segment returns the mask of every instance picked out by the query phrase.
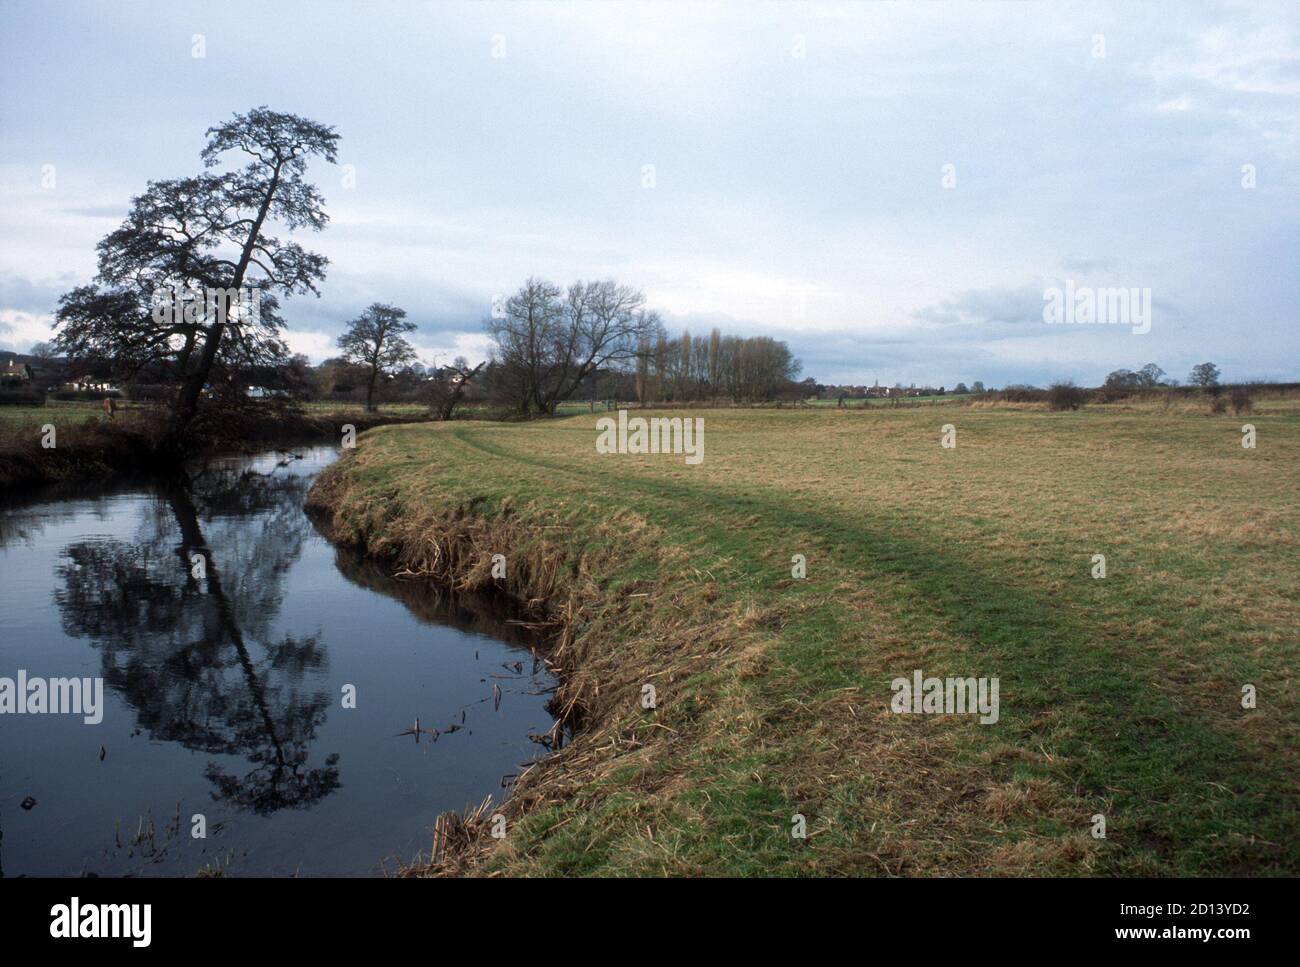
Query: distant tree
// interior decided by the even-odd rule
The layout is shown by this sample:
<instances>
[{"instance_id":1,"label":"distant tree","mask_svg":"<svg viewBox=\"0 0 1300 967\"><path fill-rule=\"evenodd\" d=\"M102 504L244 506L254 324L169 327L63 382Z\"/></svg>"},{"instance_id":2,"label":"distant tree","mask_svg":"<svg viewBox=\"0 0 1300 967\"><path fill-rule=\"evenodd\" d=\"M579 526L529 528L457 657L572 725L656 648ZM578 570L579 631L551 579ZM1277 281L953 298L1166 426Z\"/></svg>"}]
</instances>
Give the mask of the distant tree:
<instances>
[{"instance_id":1,"label":"distant tree","mask_svg":"<svg viewBox=\"0 0 1300 967\"><path fill-rule=\"evenodd\" d=\"M538 385L548 368L552 347L559 341L560 319L562 312L560 287L543 279L529 278L506 302L503 313L487 321L485 327L495 343L493 351L493 376L500 392L523 414L530 415L542 393Z\"/></svg>"},{"instance_id":2,"label":"distant tree","mask_svg":"<svg viewBox=\"0 0 1300 967\"><path fill-rule=\"evenodd\" d=\"M1218 367L1210 362L1204 362L1193 367L1188 378L1189 384L1204 387L1213 387L1218 385L1221 373Z\"/></svg>"},{"instance_id":3,"label":"distant tree","mask_svg":"<svg viewBox=\"0 0 1300 967\"><path fill-rule=\"evenodd\" d=\"M970 391L964 382L960 382L953 388L953 394L960 395L968 394Z\"/></svg>"},{"instance_id":4,"label":"distant tree","mask_svg":"<svg viewBox=\"0 0 1300 967\"><path fill-rule=\"evenodd\" d=\"M983 382L979 380L973 382L971 388L971 392L975 394L981 394L985 392L985 386Z\"/></svg>"},{"instance_id":5,"label":"distant tree","mask_svg":"<svg viewBox=\"0 0 1300 967\"><path fill-rule=\"evenodd\" d=\"M652 397L656 402L668 398L670 388L667 382L671 376L672 360L671 349L667 332L663 328L659 328L656 335L651 359L652 381Z\"/></svg>"},{"instance_id":6,"label":"distant tree","mask_svg":"<svg viewBox=\"0 0 1300 967\"><path fill-rule=\"evenodd\" d=\"M735 400L766 400L789 394L792 383L800 374L803 365L791 353L786 343L764 336L743 338L734 336L725 336L719 341L719 391Z\"/></svg>"},{"instance_id":7,"label":"distant tree","mask_svg":"<svg viewBox=\"0 0 1300 967\"><path fill-rule=\"evenodd\" d=\"M306 355L296 354L272 365L254 366L243 369L238 375L235 388L247 393L255 387L261 392L252 395L267 396L278 399L307 399L316 393L316 375Z\"/></svg>"},{"instance_id":8,"label":"distant tree","mask_svg":"<svg viewBox=\"0 0 1300 967\"><path fill-rule=\"evenodd\" d=\"M338 396L352 393L356 387L365 383L367 373L364 367L352 363L340 357L325 359L315 370L315 379L318 393L324 396Z\"/></svg>"},{"instance_id":9,"label":"distant tree","mask_svg":"<svg viewBox=\"0 0 1300 967\"><path fill-rule=\"evenodd\" d=\"M638 342L635 367L635 394L638 402L643 405L647 402L649 377L650 347L648 336L642 335Z\"/></svg>"},{"instance_id":10,"label":"distant tree","mask_svg":"<svg viewBox=\"0 0 1300 967\"><path fill-rule=\"evenodd\" d=\"M375 303L349 324L349 328L338 340L338 345L343 351L344 360L367 368L366 410L373 411L375 390L379 379L416 360L416 350L403 336L417 328L414 323L406 321L406 312L396 306Z\"/></svg>"},{"instance_id":11,"label":"distant tree","mask_svg":"<svg viewBox=\"0 0 1300 967\"><path fill-rule=\"evenodd\" d=\"M651 336L663 333L657 313L645 309L645 298L639 290L611 281L573 283L566 292L546 280L531 277L506 301L504 314L484 324L493 341L494 378L522 415L552 415L560 401L570 398L588 375L600 368L632 361Z\"/></svg>"},{"instance_id":12,"label":"distant tree","mask_svg":"<svg viewBox=\"0 0 1300 967\"><path fill-rule=\"evenodd\" d=\"M713 396L717 395L720 378L720 354L721 334L719 329L715 327L710 332L708 347L708 382Z\"/></svg>"},{"instance_id":13,"label":"distant tree","mask_svg":"<svg viewBox=\"0 0 1300 967\"><path fill-rule=\"evenodd\" d=\"M684 331L679 338L680 352L676 377L676 394L679 399L685 399L691 392L690 382L691 372L691 354L692 342L689 331Z\"/></svg>"},{"instance_id":14,"label":"distant tree","mask_svg":"<svg viewBox=\"0 0 1300 967\"><path fill-rule=\"evenodd\" d=\"M55 357L57 354L51 343L47 342L37 342L30 348L29 355L35 358L44 360Z\"/></svg>"},{"instance_id":15,"label":"distant tree","mask_svg":"<svg viewBox=\"0 0 1300 967\"><path fill-rule=\"evenodd\" d=\"M1119 369L1111 372L1106 378L1104 386L1111 389L1143 389L1169 385L1165 380L1165 371L1153 363L1148 363L1136 372L1126 369Z\"/></svg>"},{"instance_id":16,"label":"distant tree","mask_svg":"<svg viewBox=\"0 0 1300 967\"><path fill-rule=\"evenodd\" d=\"M432 413L438 420L447 421L453 418L455 409L461 401L472 382L486 364L486 360L471 368L464 356L458 356L450 367L445 367L434 381L430 404Z\"/></svg>"},{"instance_id":17,"label":"distant tree","mask_svg":"<svg viewBox=\"0 0 1300 967\"><path fill-rule=\"evenodd\" d=\"M293 354L289 360L287 365L282 368L279 374L284 389L294 396L300 398L308 398L314 393L314 373L309 358L303 354Z\"/></svg>"},{"instance_id":18,"label":"distant tree","mask_svg":"<svg viewBox=\"0 0 1300 967\"><path fill-rule=\"evenodd\" d=\"M83 286L62 297L56 317L56 350L74 358L115 359L133 370L159 359L168 361L181 381L173 416L173 438L177 440L195 416L202 394L218 368L265 363L288 355L281 340L276 296L316 291L328 260L270 233L273 227L322 229L327 221L321 194L304 179L307 161L315 155L334 163L338 136L333 129L298 116L259 107L208 130L208 142L201 154L206 169L214 168L230 151L243 155L247 163L239 169L150 183L145 193L134 199L126 221L99 243L97 286ZM260 293L260 312L246 316L229 297L209 300L210 291L231 293L252 288ZM155 313L160 294L182 290L198 294L189 311Z\"/></svg>"},{"instance_id":19,"label":"distant tree","mask_svg":"<svg viewBox=\"0 0 1300 967\"><path fill-rule=\"evenodd\" d=\"M1153 363L1148 363L1138 371L1136 375L1141 386L1149 388L1163 385L1162 381L1166 373L1160 367Z\"/></svg>"}]
</instances>

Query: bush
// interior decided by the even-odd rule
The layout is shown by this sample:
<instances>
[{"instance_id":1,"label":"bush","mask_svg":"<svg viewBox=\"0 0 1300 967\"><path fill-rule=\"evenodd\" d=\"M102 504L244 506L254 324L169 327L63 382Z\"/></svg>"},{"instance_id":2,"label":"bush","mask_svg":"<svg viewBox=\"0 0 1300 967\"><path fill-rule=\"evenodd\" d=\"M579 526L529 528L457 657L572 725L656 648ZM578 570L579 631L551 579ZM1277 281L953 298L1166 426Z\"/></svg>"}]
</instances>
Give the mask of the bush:
<instances>
[{"instance_id":1,"label":"bush","mask_svg":"<svg viewBox=\"0 0 1300 967\"><path fill-rule=\"evenodd\" d=\"M1047 401L1051 409L1056 411L1077 410L1088 401L1089 395L1088 390L1077 386L1070 380L1053 384L1047 391Z\"/></svg>"},{"instance_id":2,"label":"bush","mask_svg":"<svg viewBox=\"0 0 1300 967\"><path fill-rule=\"evenodd\" d=\"M1222 414L1226 412L1228 407L1228 401L1215 393L1211 407L1211 413L1216 414Z\"/></svg>"},{"instance_id":3,"label":"bush","mask_svg":"<svg viewBox=\"0 0 1300 967\"><path fill-rule=\"evenodd\" d=\"M1045 401L1046 392L1031 386L1012 384L1004 388L997 396L999 402L1016 403L1032 403Z\"/></svg>"},{"instance_id":4,"label":"bush","mask_svg":"<svg viewBox=\"0 0 1300 967\"><path fill-rule=\"evenodd\" d=\"M1235 386L1230 390L1229 399L1233 413L1238 415L1246 413L1250 413L1253 409L1253 398L1250 392L1246 387L1240 386Z\"/></svg>"}]
</instances>

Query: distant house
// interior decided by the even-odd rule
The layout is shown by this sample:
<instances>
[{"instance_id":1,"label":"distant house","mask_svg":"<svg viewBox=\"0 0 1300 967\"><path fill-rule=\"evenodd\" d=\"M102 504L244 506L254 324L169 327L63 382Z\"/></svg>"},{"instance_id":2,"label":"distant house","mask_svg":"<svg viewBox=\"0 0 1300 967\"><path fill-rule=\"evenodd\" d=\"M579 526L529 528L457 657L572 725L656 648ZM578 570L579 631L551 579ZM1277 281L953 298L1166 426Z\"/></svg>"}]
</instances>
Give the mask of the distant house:
<instances>
[{"instance_id":1,"label":"distant house","mask_svg":"<svg viewBox=\"0 0 1300 967\"><path fill-rule=\"evenodd\" d=\"M287 391L280 389L275 389L258 386L250 386L245 390L245 395L250 398L257 399L287 399L290 395Z\"/></svg>"},{"instance_id":2,"label":"distant house","mask_svg":"<svg viewBox=\"0 0 1300 967\"><path fill-rule=\"evenodd\" d=\"M58 387L58 391L68 393L87 393L108 394L121 393L118 388L98 377L86 375L66 381Z\"/></svg>"},{"instance_id":3,"label":"distant house","mask_svg":"<svg viewBox=\"0 0 1300 967\"><path fill-rule=\"evenodd\" d=\"M28 385L34 376L30 365L13 361L7 361L0 370L0 385L7 387L24 387Z\"/></svg>"}]
</instances>

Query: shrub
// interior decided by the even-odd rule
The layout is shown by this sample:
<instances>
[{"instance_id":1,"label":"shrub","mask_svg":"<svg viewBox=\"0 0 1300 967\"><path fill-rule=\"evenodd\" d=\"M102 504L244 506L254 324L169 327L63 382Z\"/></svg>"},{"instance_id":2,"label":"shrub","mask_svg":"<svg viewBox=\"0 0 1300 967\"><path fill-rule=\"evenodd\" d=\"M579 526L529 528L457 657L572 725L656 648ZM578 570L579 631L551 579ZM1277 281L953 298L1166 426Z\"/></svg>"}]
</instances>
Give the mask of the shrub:
<instances>
[{"instance_id":1,"label":"shrub","mask_svg":"<svg viewBox=\"0 0 1300 967\"><path fill-rule=\"evenodd\" d=\"M1050 408L1057 411L1076 410L1087 402L1089 395L1087 390L1077 386L1071 381L1056 382L1048 388L1047 399Z\"/></svg>"},{"instance_id":2,"label":"shrub","mask_svg":"<svg viewBox=\"0 0 1300 967\"><path fill-rule=\"evenodd\" d=\"M1251 412L1253 408L1253 398L1249 390L1242 386L1235 386L1230 390L1229 399L1233 413L1238 415Z\"/></svg>"},{"instance_id":3,"label":"shrub","mask_svg":"<svg viewBox=\"0 0 1300 967\"><path fill-rule=\"evenodd\" d=\"M1029 403L1042 402L1046 397L1045 391L1036 388L1036 387L1018 384L1012 384L1005 387L998 395L999 401L1010 403Z\"/></svg>"}]
</instances>

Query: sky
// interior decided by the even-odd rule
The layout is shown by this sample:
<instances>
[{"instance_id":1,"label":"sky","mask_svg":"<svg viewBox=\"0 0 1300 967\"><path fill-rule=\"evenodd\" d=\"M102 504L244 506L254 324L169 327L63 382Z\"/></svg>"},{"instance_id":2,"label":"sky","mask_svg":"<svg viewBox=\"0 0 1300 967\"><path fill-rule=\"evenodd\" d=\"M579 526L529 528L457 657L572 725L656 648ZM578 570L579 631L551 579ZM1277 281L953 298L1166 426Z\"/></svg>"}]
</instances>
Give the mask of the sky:
<instances>
[{"instance_id":1,"label":"sky","mask_svg":"<svg viewBox=\"0 0 1300 967\"><path fill-rule=\"evenodd\" d=\"M309 174L325 195L329 227L297 239L331 260L321 294L285 301L288 345L317 362L336 353L336 337L372 301L399 304L419 327L413 338L426 364L487 354L482 325L494 298L536 275L561 283L611 277L641 289L672 332L762 334L784 339L820 383L1099 383L1110 370L1155 363L1182 380L1196 362L1216 361L1227 380L1300 378L1300 3L582 3L71 3L0 2L0 348L21 351L48 337L58 296L95 276L95 243L118 225L148 181L198 174L205 129L259 104L335 126L341 137L337 167L316 162ZM1065 288L1150 290L1150 326L1045 323L1048 291Z\"/></svg>"}]
</instances>

